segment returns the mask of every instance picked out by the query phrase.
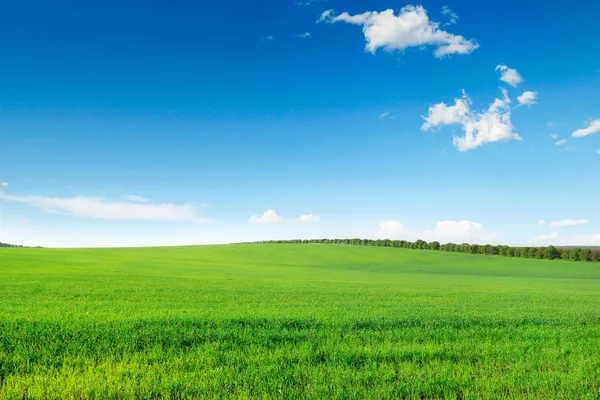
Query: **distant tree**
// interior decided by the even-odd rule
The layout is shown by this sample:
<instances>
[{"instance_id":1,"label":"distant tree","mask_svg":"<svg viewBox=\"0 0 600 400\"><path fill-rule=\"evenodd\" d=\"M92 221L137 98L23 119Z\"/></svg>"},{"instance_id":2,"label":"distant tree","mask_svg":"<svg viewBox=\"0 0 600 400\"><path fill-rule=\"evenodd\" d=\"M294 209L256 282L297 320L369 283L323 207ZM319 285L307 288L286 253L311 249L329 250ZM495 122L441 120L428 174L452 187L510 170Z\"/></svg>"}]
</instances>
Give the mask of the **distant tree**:
<instances>
[{"instance_id":1,"label":"distant tree","mask_svg":"<svg viewBox=\"0 0 600 400\"><path fill-rule=\"evenodd\" d=\"M583 249L582 248L580 255L580 261L591 261L592 259L592 253L591 249L587 248Z\"/></svg>"},{"instance_id":2,"label":"distant tree","mask_svg":"<svg viewBox=\"0 0 600 400\"><path fill-rule=\"evenodd\" d=\"M536 249L535 258L538 259L544 259L545 255L545 247L541 247Z\"/></svg>"},{"instance_id":3,"label":"distant tree","mask_svg":"<svg viewBox=\"0 0 600 400\"><path fill-rule=\"evenodd\" d=\"M545 249L544 254L544 258L551 260L557 259L560 258L560 255L558 250L553 246L549 246Z\"/></svg>"},{"instance_id":4,"label":"distant tree","mask_svg":"<svg viewBox=\"0 0 600 400\"><path fill-rule=\"evenodd\" d=\"M570 252L570 260L575 261L579 261L580 259L580 257L581 249L577 248L572 248Z\"/></svg>"},{"instance_id":5,"label":"distant tree","mask_svg":"<svg viewBox=\"0 0 600 400\"><path fill-rule=\"evenodd\" d=\"M591 261L595 262L599 262L600 260L600 249L594 249L593 251L592 249Z\"/></svg>"},{"instance_id":6,"label":"distant tree","mask_svg":"<svg viewBox=\"0 0 600 400\"><path fill-rule=\"evenodd\" d=\"M439 250L441 246L439 242L438 241L434 241L429 243L429 249L432 250Z\"/></svg>"}]
</instances>

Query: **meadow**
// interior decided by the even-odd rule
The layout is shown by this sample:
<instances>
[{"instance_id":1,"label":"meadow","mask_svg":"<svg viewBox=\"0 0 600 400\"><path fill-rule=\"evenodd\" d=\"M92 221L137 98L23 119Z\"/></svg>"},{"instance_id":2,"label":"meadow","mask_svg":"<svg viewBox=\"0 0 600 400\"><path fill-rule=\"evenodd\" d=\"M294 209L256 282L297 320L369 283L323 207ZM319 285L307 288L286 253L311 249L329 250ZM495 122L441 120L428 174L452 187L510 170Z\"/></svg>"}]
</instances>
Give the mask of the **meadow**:
<instances>
[{"instance_id":1,"label":"meadow","mask_svg":"<svg viewBox=\"0 0 600 400\"><path fill-rule=\"evenodd\" d=\"M0 399L189 398L323 398L327 399L446 398L454 399L541 398L600 399L600 268L599 264L486 256L395 248L306 244L243 244L239 245L130 249L0 249Z\"/></svg>"}]
</instances>

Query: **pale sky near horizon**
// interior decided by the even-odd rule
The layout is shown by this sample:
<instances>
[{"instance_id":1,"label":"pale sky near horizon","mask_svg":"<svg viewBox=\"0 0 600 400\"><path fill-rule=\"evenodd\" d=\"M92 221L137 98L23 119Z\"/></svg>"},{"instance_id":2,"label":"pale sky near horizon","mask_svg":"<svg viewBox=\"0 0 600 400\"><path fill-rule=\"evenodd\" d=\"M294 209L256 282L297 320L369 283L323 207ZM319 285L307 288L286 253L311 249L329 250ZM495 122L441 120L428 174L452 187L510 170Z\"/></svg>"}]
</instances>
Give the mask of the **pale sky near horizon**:
<instances>
[{"instance_id":1,"label":"pale sky near horizon","mask_svg":"<svg viewBox=\"0 0 600 400\"><path fill-rule=\"evenodd\" d=\"M502 3L434 0L419 2L312 0L258 2L164 2L68 1L3 4L0 14L0 150L0 242L53 247L138 246L219 243L290 238L357 237L522 245L600 245L600 52L600 30L596 29L600 1L574 1L568 7L509 0Z\"/></svg>"}]
</instances>

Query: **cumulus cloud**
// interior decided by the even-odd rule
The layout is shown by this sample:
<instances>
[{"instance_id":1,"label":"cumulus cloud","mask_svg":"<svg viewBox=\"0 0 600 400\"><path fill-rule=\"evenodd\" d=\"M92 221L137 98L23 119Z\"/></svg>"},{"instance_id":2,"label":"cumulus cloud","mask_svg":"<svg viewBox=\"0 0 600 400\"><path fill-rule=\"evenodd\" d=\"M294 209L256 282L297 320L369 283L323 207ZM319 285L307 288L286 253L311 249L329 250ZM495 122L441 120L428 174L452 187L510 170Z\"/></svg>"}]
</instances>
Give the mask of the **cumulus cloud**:
<instances>
[{"instance_id":1,"label":"cumulus cloud","mask_svg":"<svg viewBox=\"0 0 600 400\"><path fill-rule=\"evenodd\" d=\"M497 71L501 71L501 75L500 80L514 87L515 87L524 80L522 76L518 73L519 72L515 69L510 68L505 65L498 65L496 68Z\"/></svg>"},{"instance_id":2,"label":"cumulus cloud","mask_svg":"<svg viewBox=\"0 0 600 400\"><path fill-rule=\"evenodd\" d=\"M488 243L497 236L493 233L485 231L480 223L465 220L459 221L449 220L445 221L437 222L435 229L429 231L425 231L422 235L424 240L430 241L435 240L442 242L453 242L460 243L464 242L473 243Z\"/></svg>"},{"instance_id":3,"label":"cumulus cloud","mask_svg":"<svg viewBox=\"0 0 600 400\"><path fill-rule=\"evenodd\" d=\"M556 145L559 146L561 146L567 143L567 140L566 139L562 139L558 141L554 144Z\"/></svg>"},{"instance_id":4,"label":"cumulus cloud","mask_svg":"<svg viewBox=\"0 0 600 400\"><path fill-rule=\"evenodd\" d=\"M392 8L381 12L369 11L362 14L350 15L347 11L335 16L333 10L324 11L317 22L327 22L331 23L344 22L363 26L363 32L366 42L366 50L374 54L379 47L387 51L401 51L411 47L431 46L435 48L434 55L439 58L453 54L469 54L480 46L474 41L466 39L462 36L449 33L439 28L439 23L430 20L425 9L421 6L406 5L396 16Z\"/></svg>"},{"instance_id":5,"label":"cumulus cloud","mask_svg":"<svg viewBox=\"0 0 600 400\"><path fill-rule=\"evenodd\" d=\"M555 240L559 237L559 233L557 232L553 232L549 234L539 235L529 240L533 244L547 244L551 242L555 242Z\"/></svg>"},{"instance_id":6,"label":"cumulus cloud","mask_svg":"<svg viewBox=\"0 0 600 400\"><path fill-rule=\"evenodd\" d=\"M464 93L462 99L455 99L454 106L448 106L443 102L430 107L427 117L423 117L425 121L420 129L427 130L433 127L447 125L459 124L465 133L463 137L453 136L453 145L462 152L477 148L485 144L502 141L506 142L512 140L522 140L520 136L513 131L513 126L511 122L510 102L507 91L502 89L503 99L496 98L487 110L480 112L470 111L470 101Z\"/></svg>"},{"instance_id":7,"label":"cumulus cloud","mask_svg":"<svg viewBox=\"0 0 600 400\"><path fill-rule=\"evenodd\" d=\"M208 220L199 217L195 208L190 204L178 205L168 203L158 204L144 204L134 201L111 201L101 198L80 196L67 198L36 196L13 196L0 191L0 199L11 202L23 203L39 209L46 213L72 216L77 217L111 220L133 220L156 221L199 222L204 222Z\"/></svg>"},{"instance_id":8,"label":"cumulus cloud","mask_svg":"<svg viewBox=\"0 0 600 400\"><path fill-rule=\"evenodd\" d=\"M586 128L576 130L572 135L574 137L584 137L595 133L600 132L600 119L596 120L594 120L590 122L589 126Z\"/></svg>"},{"instance_id":9,"label":"cumulus cloud","mask_svg":"<svg viewBox=\"0 0 600 400\"><path fill-rule=\"evenodd\" d=\"M522 95L517 97L517 102L518 100L519 105L529 105L536 104L537 94L537 92L533 91L525 91Z\"/></svg>"},{"instance_id":10,"label":"cumulus cloud","mask_svg":"<svg viewBox=\"0 0 600 400\"><path fill-rule=\"evenodd\" d=\"M436 240L443 243L449 242L460 243L466 242L473 243L488 243L497 236L493 233L486 231L480 223L465 220L459 221L450 220L437 222L434 229L419 231L408 231L399 221L386 221L378 223L378 236L381 238L415 240L420 239L428 241L432 241Z\"/></svg>"},{"instance_id":11,"label":"cumulus cloud","mask_svg":"<svg viewBox=\"0 0 600 400\"><path fill-rule=\"evenodd\" d=\"M447 105L443 102L430 107L429 110L428 117L423 117L425 121L421 128L423 130L427 130L433 127L443 125L448 125L460 123L465 120L470 111L469 108L470 101L463 90L463 97L460 99L455 99L455 104L450 106Z\"/></svg>"},{"instance_id":12,"label":"cumulus cloud","mask_svg":"<svg viewBox=\"0 0 600 400\"><path fill-rule=\"evenodd\" d=\"M538 220L538 225L545 225L545 221L544 220L540 220L539 222Z\"/></svg>"},{"instance_id":13,"label":"cumulus cloud","mask_svg":"<svg viewBox=\"0 0 600 400\"><path fill-rule=\"evenodd\" d=\"M391 239L400 239L405 232L405 230L402 224L396 221L383 221L378 224L379 228L380 236L384 238Z\"/></svg>"},{"instance_id":14,"label":"cumulus cloud","mask_svg":"<svg viewBox=\"0 0 600 400\"><path fill-rule=\"evenodd\" d=\"M302 39L306 39L310 37L310 32L307 32L297 35L297 37Z\"/></svg>"},{"instance_id":15,"label":"cumulus cloud","mask_svg":"<svg viewBox=\"0 0 600 400\"><path fill-rule=\"evenodd\" d=\"M550 222L549 225L551 227L570 227L584 225L589 223L589 221L584 219L579 220L575 220L567 219L568 220L556 221Z\"/></svg>"},{"instance_id":16,"label":"cumulus cloud","mask_svg":"<svg viewBox=\"0 0 600 400\"><path fill-rule=\"evenodd\" d=\"M271 209L266 211L261 215L255 215L251 216L249 222L252 224L266 225L267 224L275 224L280 222L284 219L279 216L275 210Z\"/></svg>"},{"instance_id":17,"label":"cumulus cloud","mask_svg":"<svg viewBox=\"0 0 600 400\"><path fill-rule=\"evenodd\" d=\"M4 188L8 187L8 183L2 182L0 182L0 188Z\"/></svg>"},{"instance_id":18,"label":"cumulus cloud","mask_svg":"<svg viewBox=\"0 0 600 400\"><path fill-rule=\"evenodd\" d=\"M321 218L312 214L305 214L295 219L285 219L279 215L278 215L276 211L271 208L260 215L254 215L250 217L249 222L250 224L263 225L269 225L285 223L311 223L318 222Z\"/></svg>"},{"instance_id":19,"label":"cumulus cloud","mask_svg":"<svg viewBox=\"0 0 600 400\"><path fill-rule=\"evenodd\" d=\"M449 18L449 20L444 26L455 24L457 24L459 18L457 14L451 9L447 6L443 6L442 9L442 14L448 18Z\"/></svg>"}]
</instances>

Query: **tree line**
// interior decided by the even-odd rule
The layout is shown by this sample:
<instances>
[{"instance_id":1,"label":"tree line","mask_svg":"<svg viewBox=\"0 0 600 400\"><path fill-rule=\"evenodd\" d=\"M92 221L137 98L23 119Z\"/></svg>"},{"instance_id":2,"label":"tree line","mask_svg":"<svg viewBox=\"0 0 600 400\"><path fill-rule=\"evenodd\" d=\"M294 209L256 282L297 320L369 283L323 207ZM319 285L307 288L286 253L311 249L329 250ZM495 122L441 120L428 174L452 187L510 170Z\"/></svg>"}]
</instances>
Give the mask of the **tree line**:
<instances>
[{"instance_id":1,"label":"tree line","mask_svg":"<svg viewBox=\"0 0 600 400\"><path fill-rule=\"evenodd\" d=\"M14 247L23 248L26 247L21 245L9 244L0 242L0 248L5 247Z\"/></svg>"},{"instance_id":2,"label":"tree line","mask_svg":"<svg viewBox=\"0 0 600 400\"><path fill-rule=\"evenodd\" d=\"M450 243L442 244L438 241L428 242L421 240L413 242L403 240L375 239L362 239L356 238L354 239L336 239L284 240L276 240L257 242L261 243L296 244L327 244L350 245L372 246L391 247L424 250L428 250L497 256L520 258L596 262L600 262L600 248L558 247L551 246L537 247L514 247L503 245L483 245L463 243L461 244Z\"/></svg>"}]
</instances>

